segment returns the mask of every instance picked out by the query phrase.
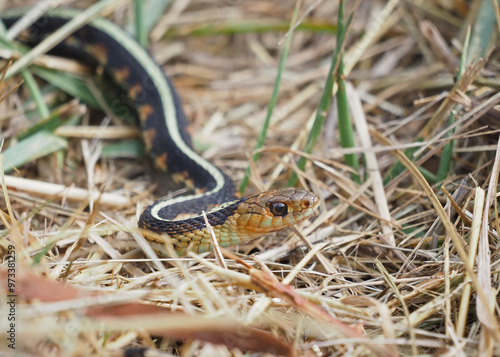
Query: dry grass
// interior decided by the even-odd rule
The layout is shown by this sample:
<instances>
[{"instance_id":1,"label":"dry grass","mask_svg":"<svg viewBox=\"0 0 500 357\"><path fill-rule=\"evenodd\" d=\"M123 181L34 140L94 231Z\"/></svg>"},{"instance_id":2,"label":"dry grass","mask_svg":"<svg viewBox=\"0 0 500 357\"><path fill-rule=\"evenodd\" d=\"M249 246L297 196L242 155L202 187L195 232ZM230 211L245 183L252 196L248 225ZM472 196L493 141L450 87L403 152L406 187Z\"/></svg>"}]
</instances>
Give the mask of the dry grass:
<instances>
[{"instance_id":1,"label":"dry grass","mask_svg":"<svg viewBox=\"0 0 500 357\"><path fill-rule=\"evenodd\" d=\"M99 130L96 139L88 139L85 127L73 131L65 127L57 129L58 138L80 137L62 142L53 152L6 175L2 201L2 285L6 290L8 260L15 251L15 311L16 351L9 348L4 332L9 330L9 297L0 300L1 355L100 356L120 355L126 348L141 346L164 350L163 355L225 356L263 353L308 356L474 356L500 356L500 328L498 296L500 264L496 191L500 158L498 96L499 60L494 50L486 60L466 68L459 81L455 80L468 25L473 25L471 52L481 36L474 33L478 7L462 0L382 1L361 1L347 35L344 58L348 100L355 129L355 149L340 149L335 105L328 111L322 135L299 182L323 198L319 214L295 229L253 241L224 252L224 265L212 255L160 260L145 246L135 228L139 212L155 199L142 159L97 159L110 138L130 141L131 132L119 125ZM196 146L211 160L240 182L266 114L285 34L296 3L292 1L195 1L175 1L152 32L152 54L170 76L182 97ZM249 192L285 185L295 168L319 103L334 48L337 1L302 1L277 104L261 159L253 167ZM4 148L13 146L38 118L30 95L22 88L0 102L0 115ZM75 101L61 104L61 94L43 86L44 101L67 116L83 112L83 126L92 121L85 106ZM451 169L441 183L435 180L446 143L454 139ZM359 156L361 184L355 183L342 155L354 152ZM126 21L132 5L122 2L109 17L122 26ZM21 81L20 75L2 82L0 96ZM454 116L455 129L450 131L449 113ZM390 176L397 161L402 171ZM498 23L493 20L491 30L498 35ZM347 15L355 2L348 2Z\"/></svg>"}]
</instances>

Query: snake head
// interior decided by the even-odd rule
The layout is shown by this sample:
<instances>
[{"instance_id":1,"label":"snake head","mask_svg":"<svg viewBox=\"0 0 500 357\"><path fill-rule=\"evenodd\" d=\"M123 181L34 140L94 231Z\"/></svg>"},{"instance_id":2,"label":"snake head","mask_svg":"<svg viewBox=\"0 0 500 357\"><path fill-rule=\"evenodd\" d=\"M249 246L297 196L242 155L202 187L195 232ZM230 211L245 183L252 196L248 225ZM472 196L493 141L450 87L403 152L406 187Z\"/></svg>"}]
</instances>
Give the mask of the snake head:
<instances>
[{"instance_id":1,"label":"snake head","mask_svg":"<svg viewBox=\"0 0 500 357\"><path fill-rule=\"evenodd\" d=\"M282 230L290 226L301 222L308 218L315 213L319 205L320 201L318 196L308 191L292 188L287 188L265 192L246 198L238 208L235 220L235 225L239 234L245 234L250 239L255 238L264 234Z\"/></svg>"}]
</instances>

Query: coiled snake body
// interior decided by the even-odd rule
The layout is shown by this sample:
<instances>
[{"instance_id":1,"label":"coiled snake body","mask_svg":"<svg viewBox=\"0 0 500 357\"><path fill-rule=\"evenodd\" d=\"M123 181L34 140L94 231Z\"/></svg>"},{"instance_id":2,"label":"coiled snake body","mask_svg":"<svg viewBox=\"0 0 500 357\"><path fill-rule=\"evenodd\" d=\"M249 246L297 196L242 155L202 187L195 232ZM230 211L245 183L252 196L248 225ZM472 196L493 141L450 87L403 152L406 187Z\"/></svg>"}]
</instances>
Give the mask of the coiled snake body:
<instances>
[{"instance_id":1,"label":"coiled snake body","mask_svg":"<svg viewBox=\"0 0 500 357\"><path fill-rule=\"evenodd\" d=\"M204 252L212 249L203 218L200 214L202 209L207 210L207 217L215 232L221 246L230 246L271 232L278 231L308 218L315 212L319 204L319 198L311 192L292 188L271 191L244 198L236 198L234 184L223 172L193 151L190 145L190 139L185 129L186 121L179 99L173 87L160 68L151 58L145 50L118 27L109 21L99 18L80 28L50 52L56 55L76 59L92 66L104 68L106 72L125 92L137 114L142 130L144 143L157 168L189 182L189 186L196 188L192 194L156 202L149 206L141 215L138 223L139 227L158 234L145 235L157 251L164 252L164 234L168 235L178 254L185 254L188 249L198 252ZM30 26L26 44L33 47L76 16L75 10L58 9L50 12ZM2 13L0 17L8 29L21 17L19 12ZM117 98L110 105L118 107L123 105L123 98ZM187 214L192 216L186 219L177 217Z\"/></svg>"}]
</instances>

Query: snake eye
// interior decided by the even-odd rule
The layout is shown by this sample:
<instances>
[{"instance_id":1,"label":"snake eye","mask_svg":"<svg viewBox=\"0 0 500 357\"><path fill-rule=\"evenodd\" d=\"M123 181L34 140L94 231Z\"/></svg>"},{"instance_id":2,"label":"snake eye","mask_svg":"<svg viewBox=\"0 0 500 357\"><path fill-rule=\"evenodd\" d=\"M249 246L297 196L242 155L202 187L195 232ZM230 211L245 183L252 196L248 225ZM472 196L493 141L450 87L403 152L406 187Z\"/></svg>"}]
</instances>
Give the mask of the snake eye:
<instances>
[{"instance_id":1,"label":"snake eye","mask_svg":"<svg viewBox=\"0 0 500 357\"><path fill-rule=\"evenodd\" d=\"M278 216L285 216L288 212L288 208L286 204L282 202L272 202L270 205L270 210L273 215Z\"/></svg>"}]
</instances>

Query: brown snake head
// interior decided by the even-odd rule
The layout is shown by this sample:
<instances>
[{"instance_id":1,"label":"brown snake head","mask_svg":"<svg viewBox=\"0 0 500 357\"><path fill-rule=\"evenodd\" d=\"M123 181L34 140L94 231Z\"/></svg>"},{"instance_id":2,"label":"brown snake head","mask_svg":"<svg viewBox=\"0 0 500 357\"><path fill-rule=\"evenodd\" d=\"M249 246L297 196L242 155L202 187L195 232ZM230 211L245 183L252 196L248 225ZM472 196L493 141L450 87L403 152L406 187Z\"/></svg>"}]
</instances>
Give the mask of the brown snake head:
<instances>
[{"instance_id":1,"label":"brown snake head","mask_svg":"<svg viewBox=\"0 0 500 357\"><path fill-rule=\"evenodd\" d=\"M308 191L292 188L269 191L229 202L207 212L207 218L212 226L220 246L226 247L241 243L270 233L282 230L290 226L301 222L313 215L317 211L320 201L319 197ZM203 218L201 215L182 220L165 221L160 234L153 237L146 235L155 250L165 255L164 244L166 238L173 244L178 255L185 255L188 250L200 253L212 250L213 246Z\"/></svg>"},{"instance_id":2,"label":"brown snake head","mask_svg":"<svg viewBox=\"0 0 500 357\"><path fill-rule=\"evenodd\" d=\"M292 188L286 188L284 189L269 191L253 196L247 197L245 201L240 204L234 216L234 224L238 232L248 234L249 239L254 238L269 233L282 230L290 226L301 222L308 218L315 213L319 205L320 201L318 196L308 191Z\"/></svg>"}]
</instances>

